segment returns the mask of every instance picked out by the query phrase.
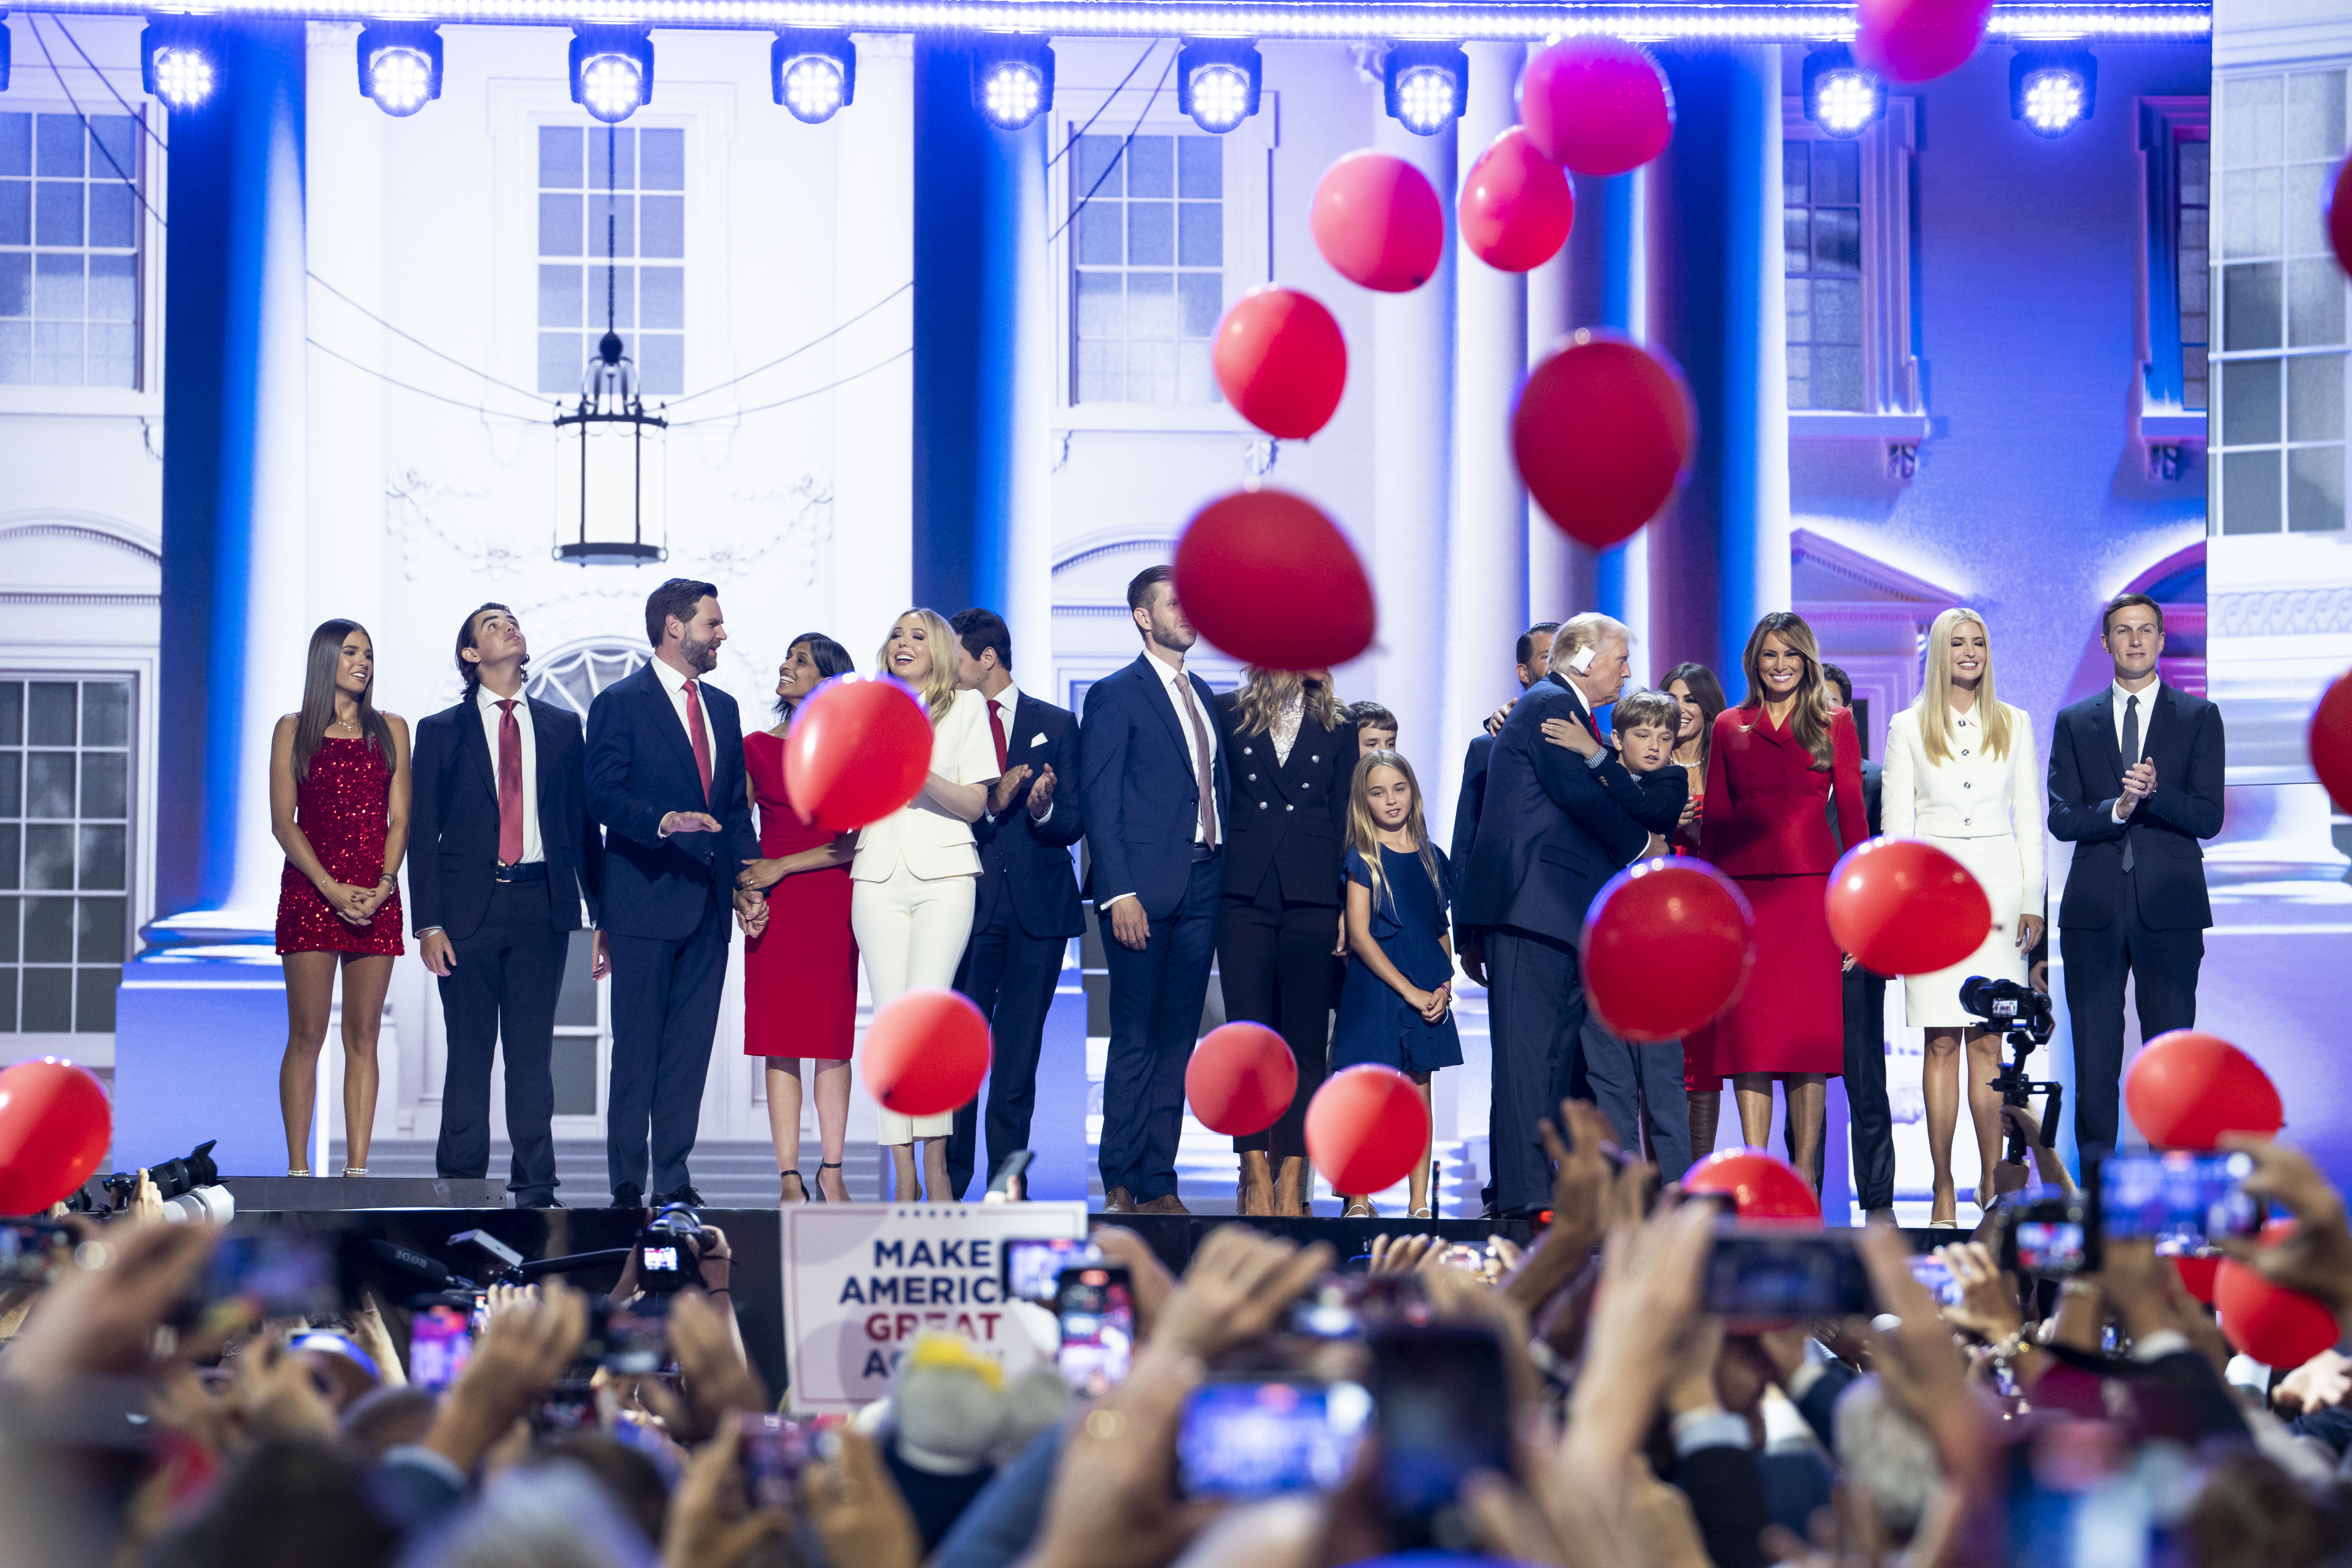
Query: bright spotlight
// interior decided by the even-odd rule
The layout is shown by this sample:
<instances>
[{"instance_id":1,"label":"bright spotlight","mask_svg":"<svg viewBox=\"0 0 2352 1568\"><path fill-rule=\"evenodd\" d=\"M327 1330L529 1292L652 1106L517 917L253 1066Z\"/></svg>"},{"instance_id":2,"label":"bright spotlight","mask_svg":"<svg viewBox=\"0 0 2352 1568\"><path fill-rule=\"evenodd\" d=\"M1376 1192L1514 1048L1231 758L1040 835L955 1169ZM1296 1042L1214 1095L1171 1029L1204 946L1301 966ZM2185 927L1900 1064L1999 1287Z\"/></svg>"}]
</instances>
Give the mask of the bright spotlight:
<instances>
[{"instance_id":1,"label":"bright spotlight","mask_svg":"<svg viewBox=\"0 0 2352 1568\"><path fill-rule=\"evenodd\" d=\"M2040 136L2053 137L2064 134L2093 113L2096 77L2096 60L2089 51L2077 48L2021 47L2011 60L2010 87L2012 116Z\"/></svg>"},{"instance_id":2,"label":"bright spotlight","mask_svg":"<svg viewBox=\"0 0 2352 1568\"><path fill-rule=\"evenodd\" d=\"M1464 49L1452 42L1406 41L1391 44L1383 59L1385 111L1415 134L1435 135L1459 117L1466 107L1467 59Z\"/></svg>"},{"instance_id":3,"label":"bright spotlight","mask_svg":"<svg viewBox=\"0 0 2352 1568\"><path fill-rule=\"evenodd\" d=\"M1205 131L1221 134L1231 131L1259 110L1263 62L1255 43L1242 39L1202 38L1184 41L1176 66L1179 108Z\"/></svg>"},{"instance_id":4,"label":"bright spotlight","mask_svg":"<svg viewBox=\"0 0 2352 1568\"><path fill-rule=\"evenodd\" d=\"M1052 107L1054 85L1054 55L1044 37L1005 35L984 37L973 58L973 90L975 106L990 122L1003 130L1021 130Z\"/></svg>"},{"instance_id":5,"label":"bright spotlight","mask_svg":"<svg viewBox=\"0 0 2352 1568\"><path fill-rule=\"evenodd\" d=\"M645 30L636 27L576 24L569 52L571 92L573 101L582 104L593 118L607 124L623 121L651 99L654 75L653 49Z\"/></svg>"},{"instance_id":6,"label":"bright spotlight","mask_svg":"<svg viewBox=\"0 0 2352 1568\"><path fill-rule=\"evenodd\" d=\"M1886 87L1880 77L1855 65L1850 48L1837 44L1815 48L1808 52L1802 69L1804 115L1826 134L1842 140L1857 137L1872 123L1884 116Z\"/></svg>"},{"instance_id":7,"label":"bright spotlight","mask_svg":"<svg viewBox=\"0 0 2352 1568\"><path fill-rule=\"evenodd\" d=\"M786 108L797 119L809 124L823 123L855 99L856 49L846 32L812 29L784 28L772 47L772 90L775 102Z\"/></svg>"},{"instance_id":8,"label":"bright spotlight","mask_svg":"<svg viewBox=\"0 0 2352 1568\"><path fill-rule=\"evenodd\" d=\"M442 42L436 31L426 24L377 22L364 28L359 37L357 55L361 90L389 115L408 117L440 94L442 80Z\"/></svg>"},{"instance_id":9,"label":"bright spotlight","mask_svg":"<svg viewBox=\"0 0 2352 1568\"><path fill-rule=\"evenodd\" d=\"M183 18L163 18L151 23L142 33L142 87L174 110L192 110L210 99L216 86L217 69L205 37Z\"/></svg>"}]
</instances>

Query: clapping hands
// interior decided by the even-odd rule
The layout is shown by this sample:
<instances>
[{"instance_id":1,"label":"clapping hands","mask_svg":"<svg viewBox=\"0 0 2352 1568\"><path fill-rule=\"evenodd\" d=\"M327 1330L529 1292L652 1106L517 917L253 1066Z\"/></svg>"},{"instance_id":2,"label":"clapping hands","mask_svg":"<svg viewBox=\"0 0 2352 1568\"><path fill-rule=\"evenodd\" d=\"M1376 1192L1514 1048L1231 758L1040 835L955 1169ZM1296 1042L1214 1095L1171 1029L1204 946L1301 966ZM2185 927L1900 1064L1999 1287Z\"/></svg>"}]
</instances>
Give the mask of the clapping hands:
<instances>
[{"instance_id":1,"label":"clapping hands","mask_svg":"<svg viewBox=\"0 0 2352 1568\"><path fill-rule=\"evenodd\" d=\"M2158 788L2156 767L2152 758L2144 757L2125 773L2122 781L2122 791L2115 809L2119 818L2127 818L2138 803L2152 795Z\"/></svg>"}]
</instances>

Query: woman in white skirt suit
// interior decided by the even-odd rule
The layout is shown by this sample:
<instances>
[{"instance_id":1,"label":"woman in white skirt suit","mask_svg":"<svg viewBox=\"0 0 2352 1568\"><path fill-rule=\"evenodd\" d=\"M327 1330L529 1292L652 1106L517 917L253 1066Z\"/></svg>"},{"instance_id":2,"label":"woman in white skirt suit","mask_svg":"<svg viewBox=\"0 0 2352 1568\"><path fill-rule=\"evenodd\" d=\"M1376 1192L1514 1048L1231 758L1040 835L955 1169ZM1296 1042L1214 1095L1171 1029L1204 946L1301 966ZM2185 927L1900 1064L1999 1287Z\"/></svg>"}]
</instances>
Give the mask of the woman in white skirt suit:
<instances>
[{"instance_id":1,"label":"woman in white skirt suit","mask_svg":"<svg viewBox=\"0 0 2352 1568\"><path fill-rule=\"evenodd\" d=\"M950 626L932 610L912 609L900 616L877 656L882 672L908 682L928 704L934 732L930 769L923 787L907 807L860 830L852 864L851 921L876 1011L910 988L951 986L973 921L980 864L970 824L982 815L999 773L984 700L977 690L956 690L957 641ZM896 1201L951 1201L945 1157L952 1114L912 1118L884 1109L879 1113L878 1142L891 1154ZM922 1142L922 1182L917 1184L917 1142Z\"/></svg>"},{"instance_id":2,"label":"woman in white skirt suit","mask_svg":"<svg viewBox=\"0 0 2352 1568\"><path fill-rule=\"evenodd\" d=\"M1906 1022L1925 1030L1924 1097L1933 1168L1931 1226L1958 1224L1952 1152L1959 1094L1956 1069L1964 1053L1968 1062L1968 1098L1982 1167L1974 1200L1981 1209L1992 1202L1992 1173L2000 1144L2000 1096L1988 1086L2000 1068L2000 1037L1977 1025L1958 1001L1958 986L1971 973L2025 983L2028 954L2042 939L2045 881L2042 791L2029 715L1996 700L1987 625L1975 611L1958 607L1939 614L1927 637L1925 688L1916 703L1890 722L1881 803L1884 832L1930 843L1967 866L1989 895L1994 922L1976 952L1952 968L1906 978Z\"/></svg>"}]
</instances>

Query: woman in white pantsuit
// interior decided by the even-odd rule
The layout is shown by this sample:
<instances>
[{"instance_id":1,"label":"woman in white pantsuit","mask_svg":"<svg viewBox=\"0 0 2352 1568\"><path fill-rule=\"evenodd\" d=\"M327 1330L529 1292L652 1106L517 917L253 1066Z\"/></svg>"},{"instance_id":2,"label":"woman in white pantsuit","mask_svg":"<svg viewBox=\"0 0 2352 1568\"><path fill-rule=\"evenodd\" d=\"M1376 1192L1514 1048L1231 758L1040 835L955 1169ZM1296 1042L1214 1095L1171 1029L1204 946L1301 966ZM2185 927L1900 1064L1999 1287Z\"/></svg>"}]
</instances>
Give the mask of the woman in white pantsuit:
<instances>
[{"instance_id":1,"label":"woman in white pantsuit","mask_svg":"<svg viewBox=\"0 0 2352 1568\"><path fill-rule=\"evenodd\" d=\"M876 1010L910 988L950 986L971 934L980 865L970 825L982 815L991 787L1000 773L983 699L978 691L955 689L957 638L949 624L933 611L915 608L900 616L877 656L882 672L908 682L928 703L934 732L929 774L911 804L860 831L852 867L851 920ZM951 1114L912 1118L885 1109L880 1111L878 1142L890 1152L896 1201L951 1201L945 1157ZM923 1142L919 1185L915 1142Z\"/></svg>"},{"instance_id":2,"label":"woman in white pantsuit","mask_svg":"<svg viewBox=\"0 0 2352 1568\"><path fill-rule=\"evenodd\" d=\"M1958 1001L1958 986L1971 973L2025 983L2028 956L2042 936L2045 882L2042 793L2029 715L1996 700L1987 626L1976 611L1958 607L1939 614L1927 638L1925 688L1916 704L1889 723L1881 816L1885 834L1927 841L1963 863L1983 887L1993 909L1993 925L1974 954L1950 968L1906 979L1906 1022L1925 1029L1924 1096L1933 1167L1931 1226L1957 1225L1957 1200L1951 1154L1959 1096L1956 1068L1964 1053L1968 1061L1968 1097L1982 1166L1975 1200L1981 1209L1992 1201L1992 1173L2000 1139L2000 1096L1988 1086L2000 1068L2000 1036L1977 1025Z\"/></svg>"}]
</instances>

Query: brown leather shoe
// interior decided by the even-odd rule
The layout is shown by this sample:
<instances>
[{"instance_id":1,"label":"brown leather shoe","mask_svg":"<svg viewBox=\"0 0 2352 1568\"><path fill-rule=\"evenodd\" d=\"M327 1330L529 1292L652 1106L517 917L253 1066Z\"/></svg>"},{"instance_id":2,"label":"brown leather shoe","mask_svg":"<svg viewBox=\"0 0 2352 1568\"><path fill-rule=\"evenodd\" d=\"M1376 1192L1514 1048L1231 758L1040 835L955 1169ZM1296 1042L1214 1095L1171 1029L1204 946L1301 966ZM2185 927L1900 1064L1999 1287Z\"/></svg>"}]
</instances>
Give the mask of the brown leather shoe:
<instances>
[{"instance_id":1,"label":"brown leather shoe","mask_svg":"<svg viewBox=\"0 0 2352 1568\"><path fill-rule=\"evenodd\" d=\"M1171 1193L1160 1197L1143 1202L1135 1208L1134 1212L1148 1215L1187 1215L1191 1212L1182 1203L1178 1194Z\"/></svg>"},{"instance_id":2,"label":"brown leather shoe","mask_svg":"<svg viewBox=\"0 0 2352 1568\"><path fill-rule=\"evenodd\" d=\"M1107 1214L1130 1214L1138 1211L1135 1202L1129 1189L1122 1187L1112 1187L1107 1193L1103 1212Z\"/></svg>"},{"instance_id":3,"label":"brown leather shoe","mask_svg":"<svg viewBox=\"0 0 2352 1568\"><path fill-rule=\"evenodd\" d=\"M1236 1213L1244 1215L1267 1215L1276 1212L1277 1197L1269 1154L1263 1151L1245 1151L1241 1153Z\"/></svg>"}]
</instances>

